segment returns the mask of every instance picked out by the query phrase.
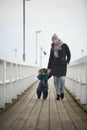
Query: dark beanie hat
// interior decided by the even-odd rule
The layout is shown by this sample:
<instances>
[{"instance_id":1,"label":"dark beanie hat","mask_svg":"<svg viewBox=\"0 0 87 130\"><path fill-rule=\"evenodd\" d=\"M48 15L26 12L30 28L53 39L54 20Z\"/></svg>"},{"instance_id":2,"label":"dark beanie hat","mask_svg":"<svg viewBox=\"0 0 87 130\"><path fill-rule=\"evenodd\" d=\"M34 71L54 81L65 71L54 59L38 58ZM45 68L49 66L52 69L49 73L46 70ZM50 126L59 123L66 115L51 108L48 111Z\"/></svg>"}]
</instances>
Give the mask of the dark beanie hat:
<instances>
[{"instance_id":1,"label":"dark beanie hat","mask_svg":"<svg viewBox=\"0 0 87 130\"><path fill-rule=\"evenodd\" d=\"M54 39L59 39L57 35L55 34L53 34L52 38L52 42Z\"/></svg>"}]
</instances>

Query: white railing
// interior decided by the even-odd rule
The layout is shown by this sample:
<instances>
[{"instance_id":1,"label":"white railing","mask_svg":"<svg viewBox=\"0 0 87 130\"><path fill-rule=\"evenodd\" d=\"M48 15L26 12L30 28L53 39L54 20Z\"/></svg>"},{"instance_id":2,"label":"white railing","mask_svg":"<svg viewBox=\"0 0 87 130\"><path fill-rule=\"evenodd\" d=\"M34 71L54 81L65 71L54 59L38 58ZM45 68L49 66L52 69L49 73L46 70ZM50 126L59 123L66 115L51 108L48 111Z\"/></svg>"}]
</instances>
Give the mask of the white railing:
<instances>
[{"instance_id":1,"label":"white railing","mask_svg":"<svg viewBox=\"0 0 87 130\"><path fill-rule=\"evenodd\" d=\"M71 63L68 67L66 81L66 87L73 95L74 96L75 96L77 100L79 100L81 104L87 104L87 56L84 57L76 61Z\"/></svg>"},{"instance_id":2,"label":"white railing","mask_svg":"<svg viewBox=\"0 0 87 130\"><path fill-rule=\"evenodd\" d=\"M36 76L38 68L37 67L29 66L28 64L22 63L17 63L10 60L5 59L4 57L0 57L0 108L5 108L5 104L8 103L12 103L12 99L17 99L17 95L19 95L23 92L37 80Z\"/></svg>"}]
</instances>

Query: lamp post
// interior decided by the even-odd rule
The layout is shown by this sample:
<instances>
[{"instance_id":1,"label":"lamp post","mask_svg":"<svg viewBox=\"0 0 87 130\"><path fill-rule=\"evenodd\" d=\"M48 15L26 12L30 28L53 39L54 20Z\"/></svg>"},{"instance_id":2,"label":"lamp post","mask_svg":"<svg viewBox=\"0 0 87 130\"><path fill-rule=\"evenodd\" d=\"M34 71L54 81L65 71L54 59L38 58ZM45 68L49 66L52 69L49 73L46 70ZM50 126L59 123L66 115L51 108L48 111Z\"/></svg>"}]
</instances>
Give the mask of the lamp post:
<instances>
[{"instance_id":1,"label":"lamp post","mask_svg":"<svg viewBox=\"0 0 87 130\"><path fill-rule=\"evenodd\" d=\"M83 58L84 55L84 50L83 49L81 50L82 56Z\"/></svg>"},{"instance_id":2,"label":"lamp post","mask_svg":"<svg viewBox=\"0 0 87 130\"><path fill-rule=\"evenodd\" d=\"M19 50L15 49L14 48L15 56L15 60L17 60L17 51Z\"/></svg>"},{"instance_id":3,"label":"lamp post","mask_svg":"<svg viewBox=\"0 0 87 130\"><path fill-rule=\"evenodd\" d=\"M40 69L42 66L42 51L44 55L48 55L47 54L43 49L44 48L40 47Z\"/></svg>"},{"instance_id":4,"label":"lamp post","mask_svg":"<svg viewBox=\"0 0 87 130\"><path fill-rule=\"evenodd\" d=\"M23 0L23 60L24 62L26 58L25 54L25 0ZM26 1L30 1L31 0L26 0Z\"/></svg>"},{"instance_id":5,"label":"lamp post","mask_svg":"<svg viewBox=\"0 0 87 130\"><path fill-rule=\"evenodd\" d=\"M40 31L36 31L36 59L35 63L37 64L37 52L38 40L38 34L42 32Z\"/></svg>"}]
</instances>

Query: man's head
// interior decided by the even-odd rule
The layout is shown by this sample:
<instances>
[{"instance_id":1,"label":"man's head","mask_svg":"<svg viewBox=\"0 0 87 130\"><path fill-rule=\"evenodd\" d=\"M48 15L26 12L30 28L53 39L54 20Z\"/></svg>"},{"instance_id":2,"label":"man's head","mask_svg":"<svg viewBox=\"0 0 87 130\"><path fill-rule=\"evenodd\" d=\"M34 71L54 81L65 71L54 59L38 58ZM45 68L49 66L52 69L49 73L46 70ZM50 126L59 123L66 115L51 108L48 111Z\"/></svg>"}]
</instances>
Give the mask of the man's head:
<instances>
[{"instance_id":1,"label":"man's head","mask_svg":"<svg viewBox=\"0 0 87 130\"><path fill-rule=\"evenodd\" d=\"M57 44L59 40L58 36L55 34L52 36L52 42L55 44Z\"/></svg>"}]
</instances>

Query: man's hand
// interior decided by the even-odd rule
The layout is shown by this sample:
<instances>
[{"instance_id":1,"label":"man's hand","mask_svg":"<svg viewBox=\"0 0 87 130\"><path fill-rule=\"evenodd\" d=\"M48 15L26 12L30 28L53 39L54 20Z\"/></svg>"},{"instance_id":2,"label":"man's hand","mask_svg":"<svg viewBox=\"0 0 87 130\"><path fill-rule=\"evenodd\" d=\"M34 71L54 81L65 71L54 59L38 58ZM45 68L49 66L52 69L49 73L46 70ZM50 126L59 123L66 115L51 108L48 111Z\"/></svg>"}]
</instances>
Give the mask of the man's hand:
<instances>
[{"instance_id":1,"label":"man's hand","mask_svg":"<svg viewBox=\"0 0 87 130\"><path fill-rule=\"evenodd\" d=\"M51 71L51 69L48 69L47 72L48 75Z\"/></svg>"}]
</instances>

